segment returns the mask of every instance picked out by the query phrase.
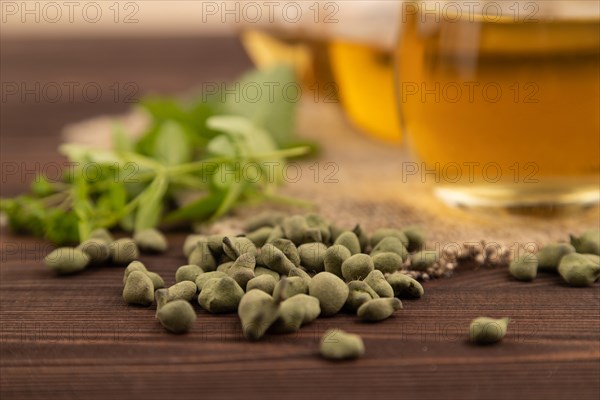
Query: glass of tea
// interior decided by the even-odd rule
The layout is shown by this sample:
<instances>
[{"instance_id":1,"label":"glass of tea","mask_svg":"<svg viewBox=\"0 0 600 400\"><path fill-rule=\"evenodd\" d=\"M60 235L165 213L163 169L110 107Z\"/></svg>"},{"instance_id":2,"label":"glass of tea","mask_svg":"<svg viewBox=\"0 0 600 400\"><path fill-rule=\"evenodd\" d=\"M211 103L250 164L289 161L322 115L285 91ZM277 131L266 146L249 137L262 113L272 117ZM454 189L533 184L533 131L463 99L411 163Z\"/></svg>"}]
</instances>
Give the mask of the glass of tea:
<instances>
[{"instance_id":1,"label":"glass of tea","mask_svg":"<svg viewBox=\"0 0 600 400\"><path fill-rule=\"evenodd\" d=\"M514 208L576 206L599 203L600 195L600 22L598 2L594 1L405 1L402 5L402 32L396 48L396 89L403 128L418 159L407 172L419 176L424 181L434 181L436 194L451 204L473 207L499 207Z\"/></svg>"}]
</instances>

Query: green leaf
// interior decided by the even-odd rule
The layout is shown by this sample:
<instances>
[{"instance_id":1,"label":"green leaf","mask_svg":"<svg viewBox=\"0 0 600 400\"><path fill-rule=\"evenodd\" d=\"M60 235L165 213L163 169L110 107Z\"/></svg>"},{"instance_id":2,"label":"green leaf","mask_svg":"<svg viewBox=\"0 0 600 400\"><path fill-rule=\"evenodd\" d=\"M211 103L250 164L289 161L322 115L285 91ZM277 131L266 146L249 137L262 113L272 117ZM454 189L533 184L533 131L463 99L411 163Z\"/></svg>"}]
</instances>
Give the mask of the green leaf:
<instances>
[{"instance_id":1,"label":"green leaf","mask_svg":"<svg viewBox=\"0 0 600 400\"><path fill-rule=\"evenodd\" d=\"M277 145L281 147L290 143L294 135L296 103L298 99L295 92L299 87L293 69L287 65L281 65L265 70L257 70L244 75L236 84L235 88L240 88L236 95L230 95L226 97L225 109L227 113L247 117L257 126L266 130Z\"/></svg>"},{"instance_id":2,"label":"green leaf","mask_svg":"<svg viewBox=\"0 0 600 400\"><path fill-rule=\"evenodd\" d=\"M135 216L134 229L135 231L139 231L157 226L160 220L163 206L163 202L168 186L168 177L163 173L159 173L150 185L145 190L141 195L140 202Z\"/></svg>"},{"instance_id":3,"label":"green leaf","mask_svg":"<svg viewBox=\"0 0 600 400\"><path fill-rule=\"evenodd\" d=\"M213 215L214 212L218 209L226 194L226 192L212 192L172 212L165 217L164 221L168 223L172 223L186 220L187 221L201 221L206 220Z\"/></svg>"},{"instance_id":4,"label":"green leaf","mask_svg":"<svg viewBox=\"0 0 600 400\"><path fill-rule=\"evenodd\" d=\"M122 124L117 122L113 123L112 136L112 146L115 151L120 152L128 152L133 151L134 147L134 142L131 136L126 133Z\"/></svg>"},{"instance_id":5,"label":"green leaf","mask_svg":"<svg viewBox=\"0 0 600 400\"><path fill-rule=\"evenodd\" d=\"M188 162L191 160L190 145L186 134L183 127L179 123L169 120L162 124L156 138L154 153L156 159L166 165L176 165Z\"/></svg>"}]
</instances>

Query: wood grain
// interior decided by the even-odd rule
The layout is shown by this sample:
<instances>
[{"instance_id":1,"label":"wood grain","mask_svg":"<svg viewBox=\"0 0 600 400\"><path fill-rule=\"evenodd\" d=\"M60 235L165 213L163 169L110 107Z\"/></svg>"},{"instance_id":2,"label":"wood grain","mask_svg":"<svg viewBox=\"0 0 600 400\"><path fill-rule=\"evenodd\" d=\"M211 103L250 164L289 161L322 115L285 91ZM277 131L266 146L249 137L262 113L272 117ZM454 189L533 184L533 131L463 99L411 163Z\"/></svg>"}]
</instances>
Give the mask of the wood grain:
<instances>
[{"instance_id":1,"label":"wood grain","mask_svg":"<svg viewBox=\"0 0 600 400\"><path fill-rule=\"evenodd\" d=\"M270 335L256 344L243 339L236 315L213 316L197 308L198 318L193 330L187 335L169 335L155 322L153 308L127 307L122 300L122 268L111 266L95 267L73 277L55 277L40 262L50 247L44 241L13 235L2 229L0 279L0 399L93 398L252 398L263 399L312 398L533 399L598 399L600 395L600 286L584 289L567 287L555 275L542 275L531 284L512 281L504 269L464 268L452 278L425 283L426 296L418 301L404 301L404 309L383 323L366 324L347 314L319 320L292 335ZM141 66L150 70L139 74L138 84L145 90L177 91L205 79L230 78L248 66L236 41L223 39L217 42L207 40L171 41L101 41L94 46L76 41L46 44L2 42L2 80L56 79L61 73L84 74L84 79L112 78L114 74L135 74ZM2 162L32 159L53 161L60 126L76 117L125 110L128 104L59 104L2 103ZM318 358L319 335L332 326L360 334L365 340L366 354L363 359L339 364ZM469 344L466 339L469 320L480 315L509 316L512 320L507 337L500 345L481 347ZM161 257L142 257L151 269L164 276L168 285L174 283L174 270L186 261L180 254L184 233L170 234L171 251ZM2 181L2 196L24 191L26 180ZM222 58L209 57L206 52L224 49ZM167 54L170 60L161 62L154 54ZM127 56L132 48L141 58ZM177 64L181 68L172 72L167 66ZM42 67L40 63L46 59L55 61ZM100 50L106 57L92 56ZM30 133L40 140L30 141Z\"/></svg>"}]
</instances>

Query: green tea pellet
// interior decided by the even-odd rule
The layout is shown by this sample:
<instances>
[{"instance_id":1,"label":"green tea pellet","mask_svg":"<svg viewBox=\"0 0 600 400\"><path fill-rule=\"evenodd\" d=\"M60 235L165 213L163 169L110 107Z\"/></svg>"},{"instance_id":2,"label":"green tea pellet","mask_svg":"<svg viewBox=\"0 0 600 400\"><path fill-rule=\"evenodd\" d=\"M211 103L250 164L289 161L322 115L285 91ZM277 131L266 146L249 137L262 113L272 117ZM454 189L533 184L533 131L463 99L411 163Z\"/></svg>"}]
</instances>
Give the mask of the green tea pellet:
<instances>
[{"instance_id":1,"label":"green tea pellet","mask_svg":"<svg viewBox=\"0 0 600 400\"><path fill-rule=\"evenodd\" d=\"M272 295L276 285L278 281L271 275L263 274L264 275L257 276L249 281L246 286L246 290L249 291L253 289L257 289L261 290L270 295Z\"/></svg>"},{"instance_id":2,"label":"green tea pellet","mask_svg":"<svg viewBox=\"0 0 600 400\"><path fill-rule=\"evenodd\" d=\"M556 243L544 246L537 254L538 264L538 268L541 270L552 271L556 271L561 259L566 255L575 252L575 248L571 245L567 243Z\"/></svg>"},{"instance_id":3,"label":"green tea pellet","mask_svg":"<svg viewBox=\"0 0 600 400\"><path fill-rule=\"evenodd\" d=\"M279 273L268 268L257 265L255 268L254 273L255 271L255 277L258 277L262 275L268 275L272 277L276 281L280 280L280 275Z\"/></svg>"},{"instance_id":4,"label":"green tea pellet","mask_svg":"<svg viewBox=\"0 0 600 400\"><path fill-rule=\"evenodd\" d=\"M309 285L309 295L310 295L319 299L322 316L331 316L339 312L345 303L348 296L349 290L345 282L335 275L328 272L322 272L315 275L312 279Z\"/></svg>"},{"instance_id":5,"label":"green tea pellet","mask_svg":"<svg viewBox=\"0 0 600 400\"><path fill-rule=\"evenodd\" d=\"M90 257L83 251L79 249L68 247L62 247L54 250L44 258L44 262L50 269L59 274L71 274L79 272L85 268L90 263Z\"/></svg>"},{"instance_id":6,"label":"green tea pellet","mask_svg":"<svg viewBox=\"0 0 600 400\"><path fill-rule=\"evenodd\" d=\"M471 322L469 332L471 341L477 344L490 344L498 342L505 336L510 318L495 319L486 317L480 317L475 319Z\"/></svg>"},{"instance_id":7,"label":"green tea pellet","mask_svg":"<svg viewBox=\"0 0 600 400\"><path fill-rule=\"evenodd\" d=\"M284 218L283 214L279 212L265 211L251 218L246 222L245 227L245 231L254 231L264 227L274 227L282 222Z\"/></svg>"},{"instance_id":8,"label":"green tea pellet","mask_svg":"<svg viewBox=\"0 0 600 400\"><path fill-rule=\"evenodd\" d=\"M411 277L400 272L396 272L387 276L386 279L390 285L393 289L395 296L401 298L421 298L424 294L424 290L421 284L416 280Z\"/></svg>"},{"instance_id":9,"label":"green tea pellet","mask_svg":"<svg viewBox=\"0 0 600 400\"><path fill-rule=\"evenodd\" d=\"M128 264L124 271L123 283L124 285L128 277L133 271L137 271L145 273L147 272L147 268L145 266L142 262L136 260Z\"/></svg>"},{"instance_id":10,"label":"green tea pellet","mask_svg":"<svg viewBox=\"0 0 600 400\"><path fill-rule=\"evenodd\" d=\"M133 239L137 245L139 249L143 252L154 253L164 253L168 248L168 243L166 237L162 233L155 229L151 228L139 231L134 234Z\"/></svg>"},{"instance_id":11,"label":"green tea pellet","mask_svg":"<svg viewBox=\"0 0 600 400\"><path fill-rule=\"evenodd\" d=\"M596 229L592 229L585 232L579 237L572 235L570 236L572 244L578 253L587 254L591 254L600 255L600 230Z\"/></svg>"},{"instance_id":12,"label":"green tea pellet","mask_svg":"<svg viewBox=\"0 0 600 400\"><path fill-rule=\"evenodd\" d=\"M223 241L226 235L220 234L213 234L209 235L206 241L211 254L214 256L215 260L219 259L224 253L223 246Z\"/></svg>"},{"instance_id":13,"label":"green tea pellet","mask_svg":"<svg viewBox=\"0 0 600 400\"><path fill-rule=\"evenodd\" d=\"M326 272L332 273L339 277L343 277L341 268L344 261L352 256L351 252L345 246L339 245L333 245L325 251L324 260L324 268Z\"/></svg>"},{"instance_id":14,"label":"green tea pellet","mask_svg":"<svg viewBox=\"0 0 600 400\"><path fill-rule=\"evenodd\" d=\"M570 286L583 287L592 285L597 280L600 278L600 256L593 254L584 254L572 253L563 257L560 262L558 269L558 271L561 276Z\"/></svg>"},{"instance_id":15,"label":"green tea pellet","mask_svg":"<svg viewBox=\"0 0 600 400\"><path fill-rule=\"evenodd\" d=\"M253 254L249 252L241 254L233 264L224 272L238 283L242 289L246 289L247 282L255 277L254 270L256 262Z\"/></svg>"},{"instance_id":16,"label":"green tea pellet","mask_svg":"<svg viewBox=\"0 0 600 400\"><path fill-rule=\"evenodd\" d=\"M139 252L138 248L136 244L132 239L128 238L123 238L112 242L109 245L111 256L113 263L121 265L128 264L133 261L139 258Z\"/></svg>"},{"instance_id":17,"label":"green tea pellet","mask_svg":"<svg viewBox=\"0 0 600 400\"><path fill-rule=\"evenodd\" d=\"M348 283L349 294L346 301L345 306L348 310L355 312L361 305L373 299L379 298L379 295L366 283L362 281L352 281Z\"/></svg>"},{"instance_id":18,"label":"green tea pellet","mask_svg":"<svg viewBox=\"0 0 600 400\"><path fill-rule=\"evenodd\" d=\"M353 230L353 231L357 237L358 237L361 250L360 252L366 253L370 241L369 237L366 233L361 227L361 226L357 224Z\"/></svg>"},{"instance_id":19,"label":"green tea pellet","mask_svg":"<svg viewBox=\"0 0 600 400\"><path fill-rule=\"evenodd\" d=\"M111 243L115 240L114 239L110 232L106 229L102 228L99 228L92 231L89 236L88 239L99 239L104 241L107 243Z\"/></svg>"},{"instance_id":20,"label":"green tea pellet","mask_svg":"<svg viewBox=\"0 0 600 400\"><path fill-rule=\"evenodd\" d=\"M149 277L153 284L153 286L154 290L159 289L164 287L165 285L163 278L158 274L150 271L147 271L145 274Z\"/></svg>"},{"instance_id":21,"label":"green tea pellet","mask_svg":"<svg viewBox=\"0 0 600 400\"><path fill-rule=\"evenodd\" d=\"M209 242L201 240L197 242L194 248L191 252L188 258L188 264L196 265L206 272L215 271L217 267L217 263L215 258L209 247Z\"/></svg>"},{"instance_id":22,"label":"green tea pellet","mask_svg":"<svg viewBox=\"0 0 600 400\"><path fill-rule=\"evenodd\" d=\"M531 281L536 278L538 265L538 260L535 254L531 253L525 253L518 256L510 263L509 268L509 272L515 279L523 281Z\"/></svg>"},{"instance_id":23,"label":"green tea pellet","mask_svg":"<svg viewBox=\"0 0 600 400\"><path fill-rule=\"evenodd\" d=\"M220 271L211 271L198 275L198 276L195 281L197 287L200 291L204 288L205 283L212 279L219 278L225 278L229 276L225 273Z\"/></svg>"},{"instance_id":24,"label":"green tea pellet","mask_svg":"<svg viewBox=\"0 0 600 400\"><path fill-rule=\"evenodd\" d=\"M280 274L287 275L291 269L296 267L293 262L288 259L283 252L272 244L268 243L261 248L259 259L261 264L276 272Z\"/></svg>"},{"instance_id":25,"label":"green tea pellet","mask_svg":"<svg viewBox=\"0 0 600 400\"><path fill-rule=\"evenodd\" d=\"M169 331L173 333L183 333L188 331L192 328L196 318L196 314L190 303L184 300L175 300L166 304L157 311L156 317L162 326Z\"/></svg>"},{"instance_id":26,"label":"green tea pellet","mask_svg":"<svg viewBox=\"0 0 600 400\"><path fill-rule=\"evenodd\" d=\"M397 271L403 264L403 260L401 256L396 253L392 252L381 252L372 256L373 263L375 269L380 271L384 273L393 273Z\"/></svg>"},{"instance_id":27,"label":"green tea pellet","mask_svg":"<svg viewBox=\"0 0 600 400\"><path fill-rule=\"evenodd\" d=\"M410 261L411 259L410 269L418 271L425 271L430 268L434 266L439 259L438 251L430 250L428 251L421 251L410 256Z\"/></svg>"},{"instance_id":28,"label":"green tea pellet","mask_svg":"<svg viewBox=\"0 0 600 400\"><path fill-rule=\"evenodd\" d=\"M359 239L355 233L351 231L345 231L335 240L334 244L338 245L342 245L350 250L352 256L353 255L361 253L361 247Z\"/></svg>"},{"instance_id":29,"label":"green tea pellet","mask_svg":"<svg viewBox=\"0 0 600 400\"><path fill-rule=\"evenodd\" d=\"M380 240L377 244L372 250L370 254L374 256L381 253L386 253L390 252L395 253L401 257L404 262L408 257L408 252L403 244L401 240L396 237L387 237Z\"/></svg>"},{"instance_id":30,"label":"green tea pellet","mask_svg":"<svg viewBox=\"0 0 600 400\"><path fill-rule=\"evenodd\" d=\"M370 272L374 270L374 264L372 258L368 255L360 253L352 256L344 261L341 268L343 278L347 281L357 280L361 280L365 278Z\"/></svg>"},{"instance_id":31,"label":"green tea pellet","mask_svg":"<svg viewBox=\"0 0 600 400\"><path fill-rule=\"evenodd\" d=\"M197 276L205 272L199 266L195 265L185 265L178 268L175 275L176 282L188 281L195 282Z\"/></svg>"},{"instance_id":32,"label":"green tea pellet","mask_svg":"<svg viewBox=\"0 0 600 400\"><path fill-rule=\"evenodd\" d=\"M288 275L290 277L299 277L303 279L307 286L309 284L311 279L312 279L308 273L301 268L294 268L292 269L291 269Z\"/></svg>"},{"instance_id":33,"label":"green tea pellet","mask_svg":"<svg viewBox=\"0 0 600 400\"><path fill-rule=\"evenodd\" d=\"M309 243L303 244L298 247L298 252L300 256L301 264L304 267L309 271L316 272L316 273L324 271L324 256L327 248L324 244L315 242L316 243Z\"/></svg>"},{"instance_id":34,"label":"green tea pellet","mask_svg":"<svg viewBox=\"0 0 600 400\"><path fill-rule=\"evenodd\" d=\"M306 215L305 219L309 228L315 228L319 230L321 239L322 242L326 243L330 242L331 236L329 225L328 221L319 215L312 213Z\"/></svg>"},{"instance_id":35,"label":"green tea pellet","mask_svg":"<svg viewBox=\"0 0 600 400\"><path fill-rule=\"evenodd\" d=\"M123 291L123 298L127 304L131 304L147 306L153 303L154 299L154 289L152 281L144 272L138 271L132 271L127 277Z\"/></svg>"},{"instance_id":36,"label":"green tea pellet","mask_svg":"<svg viewBox=\"0 0 600 400\"><path fill-rule=\"evenodd\" d=\"M280 280L276 285L273 292L273 297L285 299L290 298L298 294L306 294L308 291L308 283L301 277L296 276L290 277Z\"/></svg>"},{"instance_id":37,"label":"green tea pellet","mask_svg":"<svg viewBox=\"0 0 600 400\"><path fill-rule=\"evenodd\" d=\"M102 263L106 261L110 258L110 251L108 242L102 239L88 239L80 244L77 248L87 254L90 259L90 263L98 264Z\"/></svg>"},{"instance_id":38,"label":"green tea pellet","mask_svg":"<svg viewBox=\"0 0 600 400\"><path fill-rule=\"evenodd\" d=\"M396 298L376 298L363 304L358 308L357 313L358 317L366 321L373 321L371 322L380 321L389 318L394 312L394 311L402 308L402 304L400 300Z\"/></svg>"},{"instance_id":39,"label":"green tea pellet","mask_svg":"<svg viewBox=\"0 0 600 400\"><path fill-rule=\"evenodd\" d=\"M424 230L419 227L413 226L402 229L402 231L405 235L408 240L408 244L406 247L410 252L419 251L424 247L426 240L426 235Z\"/></svg>"},{"instance_id":40,"label":"green tea pellet","mask_svg":"<svg viewBox=\"0 0 600 400\"><path fill-rule=\"evenodd\" d=\"M305 218L303 216L295 215L297 216L286 217L282 222L282 226L285 237L291 240L294 244L299 245L304 243L306 232L309 228Z\"/></svg>"},{"instance_id":41,"label":"green tea pellet","mask_svg":"<svg viewBox=\"0 0 600 400\"><path fill-rule=\"evenodd\" d=\"M302 325L308 324L316 319L321 312L319 301L317 298L304 294L298 294L280 303L278 318L272 326L273 331L281 333L289 333L298 331Z\"/></svg>"},{"instance_id":42,"label":"green tea pellet","mask_svg":"<svg viewBox=\"0 0 600 400\"><path fill-rule=\"evenodd\" d=\"M185 257L189 257L191 253L196 247L197 243L201 241L207 241L207 239L205 235L196 234L192 234L187 236L184 242L183 247L183 253Z\"/></svg>"},{"instance_id":43,"label":"green tea pellet","mask_svg":"<svg viewBox=\"0 0 600 400\"><path fill-rule=\"evenodd\" d=\"M279 309L279 303L272 297L263 291L256 289L252 289L244 295L239 303L238 314L241 322L243 334L247 339L254 340L260 339L277 318Z\"/></svg>"},{"instance_id":44,"label":"green tea pellet","mask_svg":"<svg viewBox=\"0 0 600 400\"><path fill-rule=\"evenodd\" d=\"M335 360L354 359L363 355L365 351L364 344L360 336L345 332L339 329L329 329L323 336L320 343L320 353L325 358Z\"/></svg>"},{"instance_id":45,"label":"green tea pellet","mask_svg":"<svg viewBox=\"0 0 600 400\"><path fill-rule=\"evenodd\" d=\"M254 257L256 257L257 253L257 248L251 240L246 237L237 237L227 236L223 238L223 250L226 255L235 261L240 255L248 253Z\"/></svg>"},{"instance_id":46,"label":"green tea pellet","mask_svg":"<svg viewBox=\"0 0 600 400\"><path fill-rule=\"evenodd\" d=\"M204 283L199 296L198 301L202 308L212 313L230 313L236 311L239 303L244 294L243 290L236 281L229 277L210 279Z\"/></svg>"},{"instance_id":47,"label":"green tea pellet","mask_svg":"<svg viewBox=\"0 0 600 400\"><path fill-rule=\"evenodd\" d=\"M271 242L270 243L277 248L282 251L285 256L296 266L300 266L301 262L300 257L297 246L290 240L281 238L280 239L276 239Z\"/></svg>"},{"instance_id":48,"label":"green tea pellet","mask_svg":"<svg viewBox=\"0 0 600 400\"><path fill-rule=\"evenodd\" d=\"M372 235L370 241L371 241L371 245L374 249L378 245L380 241L386 238L391 237L397 238L402 244L404 248L408 247L409 241L405 234L401 230L397 229L389 228L383 228L375 231Z\"/></svg>"},{"instance_id":49,"label":"green tea pellet","mask_svg":"<svg viewBox=\"0 0 600 400\"><path fill-rule=\"evenodd\" d=\"M364 280L364 282L370 286L379 297L387 298L394 297L394 291L392 287L388 282L382 272L376 269L370 272Z\"/></svg>"},{"instance_id":50,"label":"green tea pellet","mask_svg":"<svg viewBox=\"0 0 600 400\"><path fill-rule=\"evenodd\" d=\"M266 243L271 243L276 240L279 239L283 239L284 235L283 230L281 226L275 226L272 230L269 236L266 241Z\"/></svg>"},{"instance_id":51,"label":"green tea pellet","mask_svg":"<svg viewBox=\"0 0 600 400\"><path fill-rule=\"evenodd\" d=\"M262 247L267 241L273 229L272 227L263 227L258 229L247 234L246 237L251 240L256 247Z\"/></svg>"}]
</instances>

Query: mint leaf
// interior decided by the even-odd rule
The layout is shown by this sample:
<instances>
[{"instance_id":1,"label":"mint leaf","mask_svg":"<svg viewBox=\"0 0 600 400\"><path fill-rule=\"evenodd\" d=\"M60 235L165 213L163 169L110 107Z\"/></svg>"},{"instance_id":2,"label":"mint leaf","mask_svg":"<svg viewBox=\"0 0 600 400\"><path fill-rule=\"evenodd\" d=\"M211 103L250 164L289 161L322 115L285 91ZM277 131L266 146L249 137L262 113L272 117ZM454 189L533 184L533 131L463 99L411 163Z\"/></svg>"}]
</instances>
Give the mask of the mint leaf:
<instances>
[{"instance_id":1,"label":"mint leaf","mask_svg":"<svg viewBox=\"0 0 600 400\"><path fill-rule=\"evenodd\" d=\"M157 134L154 145L154 155L157 160L166 165L176 165L188 162L191 160L190 143L183 127L178 123L169 119L162 124Z\"/></svg>"}]
</instances>

